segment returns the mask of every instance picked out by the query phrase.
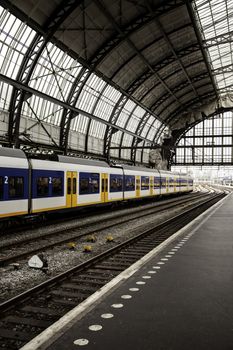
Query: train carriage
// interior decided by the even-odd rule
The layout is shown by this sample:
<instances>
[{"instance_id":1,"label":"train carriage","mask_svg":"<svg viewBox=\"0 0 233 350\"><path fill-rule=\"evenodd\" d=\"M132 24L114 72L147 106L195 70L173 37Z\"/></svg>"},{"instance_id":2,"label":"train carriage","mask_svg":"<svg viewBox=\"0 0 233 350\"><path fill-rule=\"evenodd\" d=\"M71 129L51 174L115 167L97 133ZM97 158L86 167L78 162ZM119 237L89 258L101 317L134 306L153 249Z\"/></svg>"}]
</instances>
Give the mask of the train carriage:
<instances>
[{"instance_id":1,"label":"train carriage","mask_svg":"<svg viewBox=\"0 0 233 350\"><path fill-rule=\"evenodd\" d=\"M65 170L68 174L66 179L67 183L66 186L67 188L66 195L69 196L71 191L74 196L72 207L77 206L97 204L105 203L115 201L123 200L123 174L122 169L115 167L110 167L106 162L95 160L81 159L64 156L58 156L59 161L63 165ZM73 180L76 179L75 184L77 183L77 187L76 189ZM69 188L69 182L72 183L70 191ZM75 194L73 193L75 187Z\"/></svg>"},{"instance_id":2,"label":"train carriage","mask_svg":"<svg viewBox=\"0 0 233 350\"><path fill-rule=\"evenodd\" d=\"M0 219L29 214L44 213L59 210L70 210L74 208L115 202L125 200L137 199L142 198L182 192L190 192L193 188L193 180L188 176L175 174L168 171L161 171L154 169L125 165L111 166L107 163L102 161L76 158L58 155L52 160L28 159L22 150L5 148L0 148Z\"/></svg>"},{"instance_id":3,"label":"train carriage","mask_svg":"<svg viewBox=\"0 0 233 350\"><path fill-rule=\"evenodd\" d=\"M24 215L28 213L29 182L29 168L27 159L23 151L16 149L1 148L0 155L0 218L4 218L8 217Z\"/></svg>"}]
</instances>

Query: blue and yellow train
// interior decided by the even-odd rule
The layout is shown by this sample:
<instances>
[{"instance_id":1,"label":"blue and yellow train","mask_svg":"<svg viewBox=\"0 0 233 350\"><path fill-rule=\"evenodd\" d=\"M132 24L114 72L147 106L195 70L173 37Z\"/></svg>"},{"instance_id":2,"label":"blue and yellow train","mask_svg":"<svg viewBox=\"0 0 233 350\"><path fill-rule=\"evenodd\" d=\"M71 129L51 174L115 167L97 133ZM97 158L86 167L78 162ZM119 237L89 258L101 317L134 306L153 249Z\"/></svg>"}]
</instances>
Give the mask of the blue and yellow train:
<instances>
[{"instance_id":1,"label":"blue and yellow train","mask_svg":"<svg viewBox=\"0 0 233 350\"><path fill-rule=\"evenodd\" d=\"M0 148L0 219L4 219L12 217L21 216L58 211L67 211L75 208L147 197L154 197L174 193L189 192L193 190L193 181L189 176L176 174L166 171L160 171L153 169L129 166L128 165L110 166L106 162L82 159L58 155L55 161L50 160L28 159L23 151L18 149Z\"/></svg>"}]
</instances>

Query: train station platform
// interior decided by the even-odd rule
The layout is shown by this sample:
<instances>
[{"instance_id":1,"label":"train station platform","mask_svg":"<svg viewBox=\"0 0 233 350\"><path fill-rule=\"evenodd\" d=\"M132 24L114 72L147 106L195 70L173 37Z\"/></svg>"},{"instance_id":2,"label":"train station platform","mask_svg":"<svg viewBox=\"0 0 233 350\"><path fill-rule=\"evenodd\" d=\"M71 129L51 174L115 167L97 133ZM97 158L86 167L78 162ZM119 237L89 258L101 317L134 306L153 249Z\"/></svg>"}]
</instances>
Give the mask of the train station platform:
<instances>
[{"instance_id":1,"label":"train station platform","mask_svg":"<svg viewBox=\"0 0 233 350\"><path fill-rule=\"evenodd\" d=\"M73 310L27 345L22 349L42 349L53 350L76 349L80 347L90 350L131 350L168 350L199 350L203 349L222 350L233 349L233 195L230 194L191 223L158 248L153 251L139 264L128 270L128 275L124 274L122 278L117 277L119 282L97 299L98 292L85 304L77 306L76 312Z\"/></svg>"}]
</instances>

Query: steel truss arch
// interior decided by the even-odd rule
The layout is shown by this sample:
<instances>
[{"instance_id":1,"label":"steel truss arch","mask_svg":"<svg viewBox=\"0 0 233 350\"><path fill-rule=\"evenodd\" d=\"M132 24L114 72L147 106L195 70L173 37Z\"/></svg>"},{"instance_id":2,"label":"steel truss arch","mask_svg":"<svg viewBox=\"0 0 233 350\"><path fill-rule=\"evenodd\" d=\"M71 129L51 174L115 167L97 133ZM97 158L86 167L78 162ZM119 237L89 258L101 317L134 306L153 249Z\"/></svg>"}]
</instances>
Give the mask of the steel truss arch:
<instances>
[{"instance_id":1,"label":"steel truss arch","mask_svg":"<svg viewBox=\"0 0 233 350\"><path fill-rule=\"evenodd\" d=\"M46 30L46 35L44 36L38 33L35 36L26 54L25 55L17 76L17 81L18 81L24 84L28 84L37 62L40 56L47 44L53 36L57 29L72 12L78 6L84 1L82 0L63 0L50 17L48 21L45 23L44 27ZM20 117L23 103L28 97L23 90L14 89L11 100L10 107L9 124L8 133L9 143L19 147L19 135Z\"/></svg>"},{"instance_id":2,"label":"steel truss arch","mask_svg":"<svg viewBox=\"0 0 233 350\"><path fill-rule=\"evenodd\" d=\"M122 29L123 34L119 33L103 44L103 46L95 52L91 59L88 60L88 65L90 66L90 70L81 70L84 76L80 75L74 82L70 92L70 96L68 98L68 103L71 103L73 107L75 105L80 94L88 79L95 70L95 69L108 55L115 47L124 41L133 33L138 30L142 28L146 25L151 22L158 16L167 12L168 12L174 8L174 0L172 0L163 5L158 6L158 8L151 12L147 13L142 17L141 15L135 20ZM61 121L60 142L60 147L65 150L67 149L69 129L71 121L75 116L68 110L64 110ZM176 0L176 6L182 6L184 2L183 0L179 0L178 3ZM175 30L175 31L183 29L183 26ZM91 122L89 120L88 131L90 127ZM73 94L78 97L72 99ZM79 83L79 79L82 80L82 84ZM85 149L87 146L87 141L85 143ZM130 89L127 93L131 94ZM118 73L115 71L114 76ZM172 30L169 34L173 34Z\"/></svg>"}]
</instances>

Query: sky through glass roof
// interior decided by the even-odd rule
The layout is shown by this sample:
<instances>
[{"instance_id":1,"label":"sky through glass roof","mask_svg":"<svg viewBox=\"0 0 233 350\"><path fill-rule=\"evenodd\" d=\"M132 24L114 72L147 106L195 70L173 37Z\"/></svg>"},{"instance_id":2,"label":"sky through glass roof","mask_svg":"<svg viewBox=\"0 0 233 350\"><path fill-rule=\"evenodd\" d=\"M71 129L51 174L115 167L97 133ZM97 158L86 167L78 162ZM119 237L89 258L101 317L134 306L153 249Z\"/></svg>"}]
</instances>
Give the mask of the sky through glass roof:
<instances>
[{"instance_id":1,"label":"sky through glass roof","mask_svg":"<svg viewBox=\"0 0 233 350\"><path fill-rule=\"evenodd\" d=\"M232 76L233 68L232 70L233 58L233 44L232 40L233 26L233 0L195 0L193 4L199 21L200 27L204 40L204 45L208 52L213 74L216 80L218 90L220 94L231 93L233 92Z\"/></svg>"}]
</instances>

